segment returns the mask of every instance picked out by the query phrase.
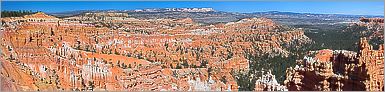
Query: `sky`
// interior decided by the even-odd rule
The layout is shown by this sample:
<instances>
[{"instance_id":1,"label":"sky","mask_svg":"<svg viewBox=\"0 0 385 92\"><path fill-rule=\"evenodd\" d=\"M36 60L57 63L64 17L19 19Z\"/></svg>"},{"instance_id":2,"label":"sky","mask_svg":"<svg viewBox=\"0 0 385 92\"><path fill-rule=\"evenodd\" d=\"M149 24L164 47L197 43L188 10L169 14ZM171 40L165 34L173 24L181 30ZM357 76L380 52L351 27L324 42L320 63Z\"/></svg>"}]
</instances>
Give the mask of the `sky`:
<instances>
[{"instance_id":1,"label":"sky","mask_svg":"<svg viewBox=\"0 0 385 92\"><path fill-rule=\"evenodd\" d=\"M353 2L346 1L340 2L305 2L297 1L293 2L277 1L272 2L264 1L250 1L246 2L228 1L221 1L223 2L215 1L152 1L2 1L1 6L1 10L24 10L41 11L49 13L54 13L70 11L81 10L106 10L110 9L119 10L149 9L150 8L213 8L218 11L234 12L245 13L258 12L275 11L290 12L307 13L330 14L336 14L359 15L379 15L384 16L384 1L372 2L362 2L357 1Z\"/></svg>"}]
</instances>

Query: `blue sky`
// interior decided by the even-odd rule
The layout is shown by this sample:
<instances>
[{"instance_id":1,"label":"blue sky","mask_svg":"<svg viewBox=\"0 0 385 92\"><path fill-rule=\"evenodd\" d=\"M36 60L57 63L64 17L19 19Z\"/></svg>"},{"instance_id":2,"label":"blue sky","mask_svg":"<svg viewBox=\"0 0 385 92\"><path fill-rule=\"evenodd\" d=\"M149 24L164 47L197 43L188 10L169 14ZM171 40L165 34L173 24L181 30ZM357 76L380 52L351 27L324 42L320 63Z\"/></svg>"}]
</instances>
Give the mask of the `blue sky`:
<instances>
[{"instance_id":1,"label":"blue sky","mask_svg":"<svg viewBox=\"0 0 385 92\"><path fill-rule=\"evenodd\" d=\"M278 1L272 2L263 1L255 2L257 1L242 2L230 1L224 2L192 1L185 1L181 2L171 1L162 2L158 1L2 1L1 6L2 10L26 10L41 11L50 13L59 12L79 10L104 10L108 9L123 10L143 9L152 8L192 8L209 7L219 11L235 12L246 13L254 12L275 11L291 12L308 13L334 14L339 14L362 15L384 15L384 2L350 2L346 1L342 2L299 2L301 1L291 2Z\"/></svg>"}]
</instances>

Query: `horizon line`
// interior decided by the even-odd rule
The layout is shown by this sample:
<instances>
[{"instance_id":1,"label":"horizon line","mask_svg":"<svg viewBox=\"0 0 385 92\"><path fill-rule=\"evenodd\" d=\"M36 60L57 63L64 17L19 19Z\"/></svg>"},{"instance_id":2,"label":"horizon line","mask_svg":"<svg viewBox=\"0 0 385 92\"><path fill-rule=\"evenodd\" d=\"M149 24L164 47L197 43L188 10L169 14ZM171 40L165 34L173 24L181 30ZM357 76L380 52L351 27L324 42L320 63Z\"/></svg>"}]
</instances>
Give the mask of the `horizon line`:
<instances>
[{"instance_id":1,"label":"horizon line","mask_svg":"<svg viewBox=\"0 0 385 92\"><path fill-rule=\"evenodd\" d=\"M302 1L311 2L348 2L346 1L351 2L384 2L384 0L310 0L312 1L306 0L1 0L4 1L177 1L175 2L182 1L206 1L210 2L223 1L242 1L240 2L245 1L267 1L278 2L282 1L289 2L297 2L299 1L304 2Z\"/></svg>"},{"instance_id":2,"label":"horizon line","mask_svg":"<svg viewBox=\"0 0 385 92\"><path fill-rule=\"evenodd\" d=\"M213 8L211 9L214 9L214 12L224 12L233 13L250 14L255 13L270 12L274 12L287 13L291 13L308 14L315 14L332 15L343 15L360 16L380 16L384 17L384 15L368 14L351 14L335 13L319 13L303 12L287 11L280 11L276 10L268 11L263 11L247 12L236 12L222 11L218 11ZM68 12L83 11L99 11L103 12L111 10L114 11L128 11L126 10L131 11L137 10L154 9L168 9L166 8L145 8L143 9L110 9L94 10L90 9L78 10L62 11L58 12L53 12L39 11L35 11L31 10L31 11L35 12L42 12L48 14L55 14ZM0 10L3 11L30 11L30 10ZM195 8L212 8L210 7L192 7Z\"/></svg>"},{"instance_id":3,"label":"horizon line","mask_svg":"<svg viewBox=\"0 0 385 92\"><path fill-rule=\"evenodd\" d=\"M355 15L379 15L384 16L384 9L383 4L376 2L312 2L273 2L243 2L239 1L233 2L197 1L193 2L185 1L169 1L165 2L159 1L155 2L137 1L78 1L14 1L5 1L1 4L2 10L24 10L43 11L49 13L56 13L76 11L83 10L90 10L94 11L99 10L136 10L153 9L176 8L212 8L216 11L220 11L238 13L247 13L260 12L273 11L292 12L303 13L326 14L332 14ZM100 7L102 5L105 7Z\"/></svg>"}]
</instances>

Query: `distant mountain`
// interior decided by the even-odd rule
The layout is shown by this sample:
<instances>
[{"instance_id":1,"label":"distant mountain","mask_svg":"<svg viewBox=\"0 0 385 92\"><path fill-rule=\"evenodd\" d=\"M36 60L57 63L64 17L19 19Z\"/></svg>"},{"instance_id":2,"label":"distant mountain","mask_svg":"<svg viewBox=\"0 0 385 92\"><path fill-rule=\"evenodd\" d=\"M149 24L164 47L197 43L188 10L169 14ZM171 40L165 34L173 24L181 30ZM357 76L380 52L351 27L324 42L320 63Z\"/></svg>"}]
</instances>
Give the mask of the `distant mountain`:
<instances>
[{"instance_id":1,"label":"distant mountain","mask_svg":"<svg viewBox=\"0 0 385 92\"><path fill-rule=\"evenodd\" d=\"M301 13L287 12L273 11L269 11L265 12L254 12L250 14L281 14L290 15L301 14Z\"/></svg>"},{"instance_id":2,"label":"distant mountain","mask_svg":"<svg viewBox=\"0 0 385 92\"><path fill-rule=\"evenodd\" d=\"M293 16L304 17L304 16L309 17L337 17L344 18L351 17L349 18L358 17L364 16L367 17L384 17L382 16L366 15L353 15L337 14L324 14L308 13L303 13L287 12L273 11L270 11L266 12L259 12L249 13L249 14L262 16L265 15L265 16L268 15L276 15L274 16L281 15L291 16L290 15L293 17Z\"/></svg>"},{"instance_id":3,"label":"distant mountain","mask_svg":"<svg viewBox=\"0 0 385 92\"><path fill-rule=\"evenodd\" d=\"M216 11L212 8L162 8L160 9L144 9L134 10L134 12L212 12Z\"/></svg>"},{"instance_id":4,"label":"distant mountain","mask_svg":"<svg viewBox=\"0 0 385 92\"><path fill-rule=\"evenodd\" d=\"M48 13L48 14L59 17L65 17L78 15L88 12L96 11L94 10L77 10L75 11L68 11L64 12L52 13Z\"/></svg>"},{"instance_id":5,"label":"distant mountain","mask_svg":"<svg viewBox=\"0 0 385 92\"><path fill-rule=\"evenodd\" d=\"M375 17L384 17L382 16L363 15L353 15L335 14L321 14L307 13L303 13L285 12L273 11L269 11L267 12L260 12L248 13L247 15L253 16L256 17L264 17L272 19L275 21L282 23L280 24L291 25L307 25L322 24L326 24L345 23L354 22L358 21L358 18L362 17L366 17L370 18Z\"/></svg>"},{"instance_id":6,"label":"distant mountain","mask_svg":"<svg viewBox=\"0 0 385 92\"><path fill-rule=\"evenodd\" d=\"M51 15L62 17L66 17L80 15L89 12L114 12L127 13L131 17L142 19L149 19L172 18L192 18L194 21L204 23L215 23L235 21L239 20L243 18L258 17L264 17L272 19L283 24L290 25L304 24L323 23L347 22L356 21L360 17L365 17L369 18L374 17L384 17L382 16L360 15L354 15L332 14L324 14L302 13L289 12L271 11L264 12L244 13L227 12L221 11L217 11L211 8L161 8L159 9L151 9L129 10L82 10L65 12L55 13L51 13Z\"/></svg>"},{"instance_id":7,"label":"distant mountain","mask_svg":"<svg viewBox=\"0 0 385 92\"><path fill-rule=\"evenodd\" d=\"M52 15L59 16L57 17L62 17L78 15L83 13L92 12L124 12L128 13L133 12L159 12L157 13L164 12L212 12L216 11L212 8L160 8L158 9L145 9L129 10L84 10L68 11L64 12L50 13Z\"/></svg>"}]
</instances>

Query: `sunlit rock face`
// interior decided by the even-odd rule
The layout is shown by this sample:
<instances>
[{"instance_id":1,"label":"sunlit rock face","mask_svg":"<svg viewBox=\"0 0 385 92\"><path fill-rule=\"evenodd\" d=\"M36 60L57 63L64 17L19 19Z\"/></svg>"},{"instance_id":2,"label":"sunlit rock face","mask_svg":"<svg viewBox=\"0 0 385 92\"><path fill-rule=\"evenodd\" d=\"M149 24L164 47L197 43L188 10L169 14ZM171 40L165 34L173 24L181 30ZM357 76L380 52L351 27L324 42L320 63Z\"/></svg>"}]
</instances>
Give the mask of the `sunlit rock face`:
<instances>
[{"instance_id":1,"label":"sunlit rock face","mask_svg":"<svg viewBox=\"0 0 385 92\"><path fill-rule=\"evenodd\" d=\"M0 43L1 78L5 80L3 88L12 91L55 91L59 90L80 91L197 91L238 91L238 85L231 72L247 73L249 70L249 61L247 55L251 54L259 56L266 55L270 57L279 56L287 57L291 52L287 48L297 48L313 42L304 34L303 30L283 27L270 19L264 18L249 18L234 22L209 25L204 25L194 22L191 18L175 19L137 19L129 17L126 13L87 13L82 15L63 18L58 18L39 12L38 13L21 17L1 18L2 24L4 27L0 33ZM181 11L191 11L208 12L212 10L208 9L186 9ZM284 90L284 88L273 83L274 90Z\"/></svg>"},{"instance_id":2,"label":"sunlit rock face","mask_svg":"<svg viewBox=\"0 0 385 92\"><path fill-rule=\"evenodd\" d=\"M253 90L258 91L288 91L288 88L287 90L286 86L279 84L275 78L275 75L271 74L271 71L266 72L268 73L261 75L263 76L258 78L260 79L257 80L255 84L255 89Z\"/></svg>"},{"instance_id":3,"label":"sunlit rock face","mask_svg":"<svg viewBox=\"0 0 385 92\"><path fill-rule=\"evenodd\" d=\"M384 68L383 45L380 45L379 49L372 49L372 46L368 44L367 38L361 38L359 47L359 52L357 53L351 51L337 50L323 50L317 51L314 57L306 57L302 60L300 64L293 68L289 68L286 72L287 72L285 83L289 90L308 90L331 91L347 91L351 90L372 91L384 91L383 79L384 75L383 70Z\"/></svg>"},{"instance_id":4,"label":"sunlit rock face","mask_svg":"<svg viewBox=\"0 0 385 92\"><path fill-rule=\"evenodd\" d=\"M25 15L24 17L27 21L32 22L56 22L60 20L60 19L53 16L48 15L42 12L40 12L30 15Z\"/></svg>"}]
</instances>

